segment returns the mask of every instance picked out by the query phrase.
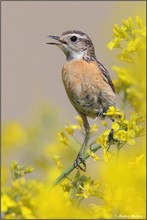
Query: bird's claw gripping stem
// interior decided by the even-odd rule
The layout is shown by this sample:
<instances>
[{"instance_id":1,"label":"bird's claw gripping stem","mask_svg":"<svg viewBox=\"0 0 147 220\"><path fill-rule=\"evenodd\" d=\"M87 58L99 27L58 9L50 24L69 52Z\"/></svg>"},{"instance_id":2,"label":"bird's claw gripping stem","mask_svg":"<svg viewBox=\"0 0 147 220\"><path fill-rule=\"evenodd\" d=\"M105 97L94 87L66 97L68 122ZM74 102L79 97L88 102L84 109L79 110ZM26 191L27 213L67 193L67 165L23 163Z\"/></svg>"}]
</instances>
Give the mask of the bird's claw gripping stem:
<instances>
[{"instance_id":1,"label":"bird's claw gripping stem","mask_svg":"<svg viewBox=\"0 0 147 220\"><path fill-rule=\"evenodd\" d=\"M81 170L85 172L86 170L86 164L84 158L82 157L81 152L80 152L77 157L75 161L74 162L74 167L76 168L80 168ZM82 163L83 166L81 166Z\"/></svg>"}]
</instances>

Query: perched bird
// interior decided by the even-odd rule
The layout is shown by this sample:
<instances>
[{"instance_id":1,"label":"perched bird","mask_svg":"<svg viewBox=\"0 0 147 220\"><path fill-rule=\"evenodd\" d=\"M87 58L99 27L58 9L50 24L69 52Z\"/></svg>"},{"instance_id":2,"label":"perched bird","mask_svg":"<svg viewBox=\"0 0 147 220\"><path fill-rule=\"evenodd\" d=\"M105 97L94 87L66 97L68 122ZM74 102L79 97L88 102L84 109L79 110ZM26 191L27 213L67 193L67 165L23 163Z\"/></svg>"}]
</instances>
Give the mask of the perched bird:
<instances>
[{"instance_id":1,"label":"perched bird","mask_svg":"<svg viewBox=\"0 0 147 220\"><path fill-rule=\"evenodd\" d=\"M76 159L74 162L74 166L80 168L85 171L86 167L86 164L83 158L84 150L87 144L89 137L90 127L86 116L93 118L100 117L104 117L103 113L107 111L110 106L115 106L115 89L113 84L109 73L103 65L96 58L94 46L90 38L84 33L80 31L74 30L64 32L59 36L47 36L57 41L56 42L48 43L46 44L56 45L63 51L66 56L66 61L63 67L62 72L62 78L68 98L76 110L82 118L86 134L83 143ZM84 168L79 165L83 164Z\"/></svg>"}]
</instances>

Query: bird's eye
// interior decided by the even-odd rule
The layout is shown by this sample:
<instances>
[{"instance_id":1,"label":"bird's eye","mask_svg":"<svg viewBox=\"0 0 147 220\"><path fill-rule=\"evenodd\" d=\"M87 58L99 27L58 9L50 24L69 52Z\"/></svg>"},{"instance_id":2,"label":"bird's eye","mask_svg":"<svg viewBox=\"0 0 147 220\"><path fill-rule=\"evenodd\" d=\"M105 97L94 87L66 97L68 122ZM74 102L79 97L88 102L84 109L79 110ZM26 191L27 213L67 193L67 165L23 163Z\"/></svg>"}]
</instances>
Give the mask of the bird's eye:
<instances>
[{"instance_id":1,"label":"bird's eye","mask_svg":"<svg viewBox=\"0 0 147 220\"><path fill-rule=\"evenodd\" d=\"M73 42L76 42L77 41L77 37L75 36L73 36L69 39Z\"/></svg>"}]
</instances>

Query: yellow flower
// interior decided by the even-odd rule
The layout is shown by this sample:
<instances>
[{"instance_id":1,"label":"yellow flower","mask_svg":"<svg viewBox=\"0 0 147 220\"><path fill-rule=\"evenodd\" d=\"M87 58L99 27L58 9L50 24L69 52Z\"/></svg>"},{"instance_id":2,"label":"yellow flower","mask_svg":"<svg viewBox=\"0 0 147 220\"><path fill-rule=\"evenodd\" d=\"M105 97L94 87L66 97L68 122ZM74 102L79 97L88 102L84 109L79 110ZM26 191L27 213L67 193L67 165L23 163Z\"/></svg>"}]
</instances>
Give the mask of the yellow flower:
<instances>
[{"instance_id":1,"label":"yellow flower","mask_svg":"<svg viewBox=\"0 0 147 220\"><path fill-rule=\"evenodd\" d=\"M58 155L54 155L54 157L53 158L56 164L58 169L62 169L63 167L63 166L60 160L60 156Z\"/></svg>"},{"instance_id":2,"label":"yellow flower","mask_svg":"<svg viewBox=\"0 0 147 220\"><path fill-rule=\"evenodd\" d=\"M134 122L135 121L137 123L143 122L146 120L144 118L135 112L132 112L130 118L130 122Z\"/></svg>"},{"instance_id":3,"label":"yellow flower","mask_svg":"<svg viewBox=\"0 0 147 220\"><path fill-rule=\"evenodd\" d=\"M92 157L94 161L96 161L100 160L100 159L95 153L90 150L88 150L88 154Z\"/></svg>"},{"instance_id":4,"label":"yellow flower","mask_svg":"<svg viewBox=\"0 0 147 220\"><path fill-rule=\"evenodd\" d=\"M103 120L101 120L101 124L106 127L107 127L107 122Z\"/></svg>"},{"instance_id":5,"label":"yellow flower","mask_svg":"<svg viewBox=\"0 0 147 220\"><path fill-rule=\"evenodd\" d=\"M73 135L75 130L81 130L81 127L78 125L73 125L69 124L71 125L65 126L65 128L66 132L71 135Z\"/></svg>"},{"instance_id":6,"label":"yellow flower","mask_svg":"<svg viewBox=\"0 0 147 220\"><path fill-rule=\"evenodd\" d=\"M136 81L129 70L128 69L116 66L112 66L114 67L112 69L116 72L118 79L123 86L128 86L136 83Z\"/></svg>"},{"instance_id":7,"label":"yellow flower","mask_svg":"<svg viewBox=\"0 0 147 220\"><path fill-rule=\"evenodd\" d=\"M106 113L104 113L105 115L110 116L115 118L119 116L123 116L125 114L123 112L113 106L110 106Z\"/></svg>"},{"instance_id":8,"label":"yellow flower","mask_svg":"<svg viewBox=\"0 0 147 220\"><path fill-rule=\"evenodd\" d=\"M114 24L114 26L113 30L114 36L119 37L117 38L123 39L127 38L128 35L127 32L120 27L116 24Z\"/></svg>"},{"instance_id":9,"label":"yellow flower","mask_svg":"<svg viewBox=\"0 0 147 220\"><path fill-rule=\"evenodd\" d=\"M115 38L112 42L111 40L107 45L107 47L111 50L114 48L120 48L120 39L119 38Z\"/></svg>"},{"instance_id":10,"label":"yellow flower","mask_svg":"<svg viewBox=\"0 0 147 220\"><path fill-rule=\"evenodd\" d=\"M77 193L76 196L81 196L85 198L86 199L90 197L91 196L101 197L101 194L98 190L98 189L100 185L101 184L97 182L93 182L87 181L84 183L84 186L79 185L81 186L79 186L82 191L81 193Z\"/></svg>"},{"instance_id":11,"label":"yellow flower","mask_svg":"<svg viewBox=\"0 0 147 220\"><path fill-rule=\"evenodd\" d=\"M126 142L127 141L126 136L127 132L124 130L120 130L114 134L114 138L119 140L123 142Z\"/></svg>"},{"instance_id":12,"label":"yellow flower","mask_svg":"<svg viewBox=\"0 0 147 220\"><path fill-rule=\"evenodd\" d=\"M132 18L130 17L129 16L126 20L122 19L122 26L120 26L116 24L114 24L113 33L113 40L108 43L107 47L111 50L115 48L119 48L121 51L122 52L118 55L118 59L125 62L132 63L136 61L132 53L133 52L143 52L141 51L145 49L145 44L146 30L144 26L143 27L142 19L138 16L136 16L136 24L134 24Z\"/></svg>"},{"instance_id":13,"label":"yellow flower","mask_svg":"<svg viewBox=\"0 0 147 220\"><path fill-rule=\"evenodd\" d=\"M124 61L129 63L133 63L133 59L130 55L127 49L123 48L125 49L122 49L121 55L120 53L117 57L119 59L117 60Z\"/></svg>"},{"instance_id":14,"label":"yellow flower","mask_svg":"<svg viewBox=\"0 0 147 220\"><path fill-rule=\"evenodd\" d=\"M133 112L130 117L130 120L128 121L127 128L128 132L129 130L133 130L135 132L135 136L139 136L144 134L144 130L145 131L143 127L138 124L142 122L143 122L143 118L138 115L134 112Z\"/></svg>"},{"instance_id":15,"label":"yellow flower","mask_svg":"<svg viewBox=\"0 0 147 220\"><path fill-rule=\"evenodd\" d=\"M24 178L18 178L20 179L16 179L16 180L12 182L12 185L15 190L19 190L20 187L25 185L26 183L26 179Z\"/></svg>"},{"instance_id":16,"label":"yellow flower","mask_svg":"<svg viewBox=\"0 0 147 220\"><path fill-rule=\"evenodd\" d=\"M21 209L22 217L29 219L33 219L36 217L32 214L32 210L26 206L21 206Z\"/></svg>"},{"instance_id":17,"label":"yellow flower","mask_svg":"<svg viewBox=\"0 0 147 220\"><path fill-rule=\"evenodd\" d=\"M68 138L63 131L58 133L59 139L63 144L68 145L69 141L68 142Z\"/></svg>"},{"instance_id":18,"label":"yellow flower","mask_svg":"<svg viewBox=\"0 0 147 220\"><path fill-rule=\"evenodd\" d=\"M2 203L1 208L2 212L7 212L9 208L11 208L16 206L18 205L14 202L16 201L14 201L6 194L2 194L2 198L1 199Z\"/></svg>"},{"instance_id":19,"label":"yellow flower","mask_svg":"<svg viewBox=\"0 0 147 220\"><path fill-rule=\"evenodd\" d=\"M135 38L135 39L128 42L127 46L127 50L130 52L134 52L138 50L142 50L143 49L143 45L142 42L140 38Z\"/></svg>"},{"instance_id":20,"label":"yellow flower","mask_svg":"<svg viewBox=\"0 0 147 220\"><path fill-rule=\"evenodd\" d=\"M122 142L123 143L128 142L128 144L133 145L135 144L135 140L132 138L135 136L135 132L132 130L127 131L123 130L120 130L116 132L115 131L114 138Z\"/></svg>"},{"instance_id":21,"label":"yellow flower","mask_svg":"<svg viewBox=\"0 0 147 220\"><path fill-rule=\"evenodd\" d=\"M115 122L113 122L111 127L115 133L117 130L119 130L119 124Z\"/></svg>"},{"instance_id":22,"label":"yellow flower","mask_svg":"<svg viewBox=\"0 0 147 220\"><path fill-rule=\"evenodd\" d=\"M128 19L124 20L123 18L122 21L123 25L122 28L123 26L126 27L126 29L132 29L134 27L132 18L129 16Z\"/></svg>"},{"instance_id":23,"label":"yellow flower","mask_svg":"<svg viewBox=\"0 0 147 220\"><path fill-rule=\"evenodd\" d=\"M142 161L145 156L146 155L142 154L141 155L135 158L135 159L136 160L130 161L127 163L131 166L139 165Z\"/></svg>"},{"instance_id":24,"label":"yellow flower","mask_svg":"<svg viewBox=\"0 0 147 220\"><path fill-rule=\"evenodd\" d=\"M65 126L65 128L66 132L70 135L73 135L75 130L81 130L82 128L82 124L83 124L82 120L80 116L76 116L75 118L77 119L77 124L70 124Z\"/></svg>"},{"instance_id":25,"label":"yellow flower","mask_svg":"<svg viewBox=\"0 0 147 220\"><path fill-rule=\"evenodd\" d=\"M65 126L65 130L66 130L68 134L73 135L74 131L73 127L71 126L73 125L68 125L70 126Z\"/></svg>"},{"instance_id":26,"label":"yellow flower","mask_svg":"<svg viewBox=\"0 0 147 220\"><path fill-rule=\"evenodd\" d=\"M141 36L143 39L141 39L142 41L142 46L146 47L145 46L146 42L145 43L146 37L146 29L144 26L142 29L136 30L132 30L132 33L135 35Z\"/></svg>"},{"instance_id":27,"label":"yellow flower","mask_svg":"<svg viewBox=\"0 0 147 220\"><path fill-rule=\"evenodd\" d=\"M108 136L110 132L110 130L105 130L107 131L103 131L105 132L97 138L96 141L99 145L100 143L100 146L104 147L102 148L107 148L108 140Z\"/></svg>"},{"instance_id":28,"label":"yellow flower","mask_svg":"<svg viewBox=\"0 0 147 220\"><path fill-rule=\"evenodd\" d=\"M138 124L137 126L135 121L132 121L130 120L127 126L128 130L132 130L136 132L136 134L139 130Z\"/></svg>"},{"instance_id":29,"label":"yellow flower","mask_svg":"<svg viewBox=\"0 0 147 220\"><path fill-rule=\"evenodd\" d=\"M142 19L138 16L136 16L136 23L138 24L139 28L143 28L143 26Z\"/></svg>"},{"instance_id":30,"label":"yellow flower","mask_svg":"<svg viewBox=\"0 0 147 220\"><path fill-rule=\"evenodd\" d=\"M83 123L82 118L79 116L74 117L76 118L79 126L82 127Z\"/></svg>"},{"instance_id":31,"label":"yellow flower","mask_svg":"<svg viewBox=\"0 0 147 220\"><path fill-rule=\"evenodd\" d=\"M107 164L109 162L112 157L111 153L106 149L104 149L104 160Z\"/></svg>"},{"instance_id":32,"label":"yellow flower","mask_svg":"<svg viewBox=\"0 0 147 220\"><path fill-rule=\"evenodd\" d=\"M11 166L10 164L10 168L13 180L14 179L16 179L21 177L28 173L30 173L35 169L31 166L26 167L25 165L18 165L17 161L12 161Z\"/></svg>"},{"instance_id":33,"label":"yellow flower","mask_svg":"<svg viewBox=\"0 0 147 220\"><path fill-rule=\"evenodd\" d=\"M90 126L90 132L91 134L96 132L98 130L98 126L96 124L92 124L94 125Z\"/></svg>"}]
</instances>

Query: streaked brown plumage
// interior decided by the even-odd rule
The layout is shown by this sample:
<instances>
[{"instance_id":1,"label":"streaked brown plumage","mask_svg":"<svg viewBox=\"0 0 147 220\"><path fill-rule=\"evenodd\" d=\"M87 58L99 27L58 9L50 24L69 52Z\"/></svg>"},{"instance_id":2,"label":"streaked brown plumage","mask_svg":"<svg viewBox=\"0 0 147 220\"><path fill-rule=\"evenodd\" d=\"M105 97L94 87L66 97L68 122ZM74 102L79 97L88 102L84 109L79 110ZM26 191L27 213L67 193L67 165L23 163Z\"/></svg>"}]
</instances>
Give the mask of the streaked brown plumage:
<instances>
[{"instance_id":1,"label":"streaked brown plumage","mask_svg":"<svg viewBox=\"0 0 147 220\"><path fill-rule=\"evenodd\" d=\"M62 33L60 37L56 36L48 36L58 41L57 43L47 43L57 45L65 53L67 60L64 65L62 71L62 78L65 88L67 94L72 104L82 118L86 133L84 141L80 151L74 164L82 169L79 163L83 163L86 169L86 165L83 159L83 152L86 145L88 141L88 137L90 129L89 122L88 124L87 116L93 118L99 117L103 117L103 113L107 111L110 106L115 106L115 89L111 80L110 75L103 65L96 59L94 48L93 44L91 40L85 33L78 31L69 31Z\"/></svg>"}]
</instances>

